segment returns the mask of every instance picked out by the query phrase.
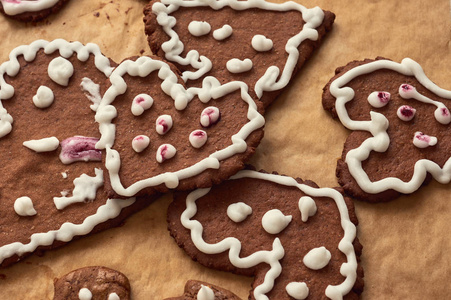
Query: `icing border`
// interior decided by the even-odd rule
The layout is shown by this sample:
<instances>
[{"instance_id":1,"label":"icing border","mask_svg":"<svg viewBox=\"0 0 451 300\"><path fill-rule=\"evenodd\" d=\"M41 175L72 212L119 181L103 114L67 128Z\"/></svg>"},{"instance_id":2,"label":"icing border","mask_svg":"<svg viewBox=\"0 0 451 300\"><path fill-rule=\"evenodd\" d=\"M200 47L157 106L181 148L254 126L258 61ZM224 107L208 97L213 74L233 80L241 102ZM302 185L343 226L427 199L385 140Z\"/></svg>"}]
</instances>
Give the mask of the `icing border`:
<instances>
[{"instance_id":1,"label":"icing border","mask_svg":"<svg viewBox=\"0 0 451 300\"><path fill-rule=\"evenodd\" d=\"M61 0L34 0L30 1L25 0L21 0L17 3L3 0L0 0L4 10L5 14L10 15L16 15L27 12L35 12L43 10L52 7L57 4Z\"/></svg>"}]
</instances>

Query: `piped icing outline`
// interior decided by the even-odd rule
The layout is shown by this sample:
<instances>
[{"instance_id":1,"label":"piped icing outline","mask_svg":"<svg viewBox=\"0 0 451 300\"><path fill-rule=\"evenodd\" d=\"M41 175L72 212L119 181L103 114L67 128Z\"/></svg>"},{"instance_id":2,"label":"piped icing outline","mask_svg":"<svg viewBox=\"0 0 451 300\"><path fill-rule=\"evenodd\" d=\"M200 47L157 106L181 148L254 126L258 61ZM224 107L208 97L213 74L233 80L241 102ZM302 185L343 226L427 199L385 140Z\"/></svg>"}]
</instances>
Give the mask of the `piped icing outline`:
<instances>
[{"instance_id":1,"label":"piped icing outline","mask_svg":"<svg viewBox=\"0 0 451 300\"><path fill-rule=\"evenodd\" d=\"M6 15L16 15L27 12L35 12L43 10L52 7L57 4L61 0L14 0L17 2L13 2L6 0L0 0Z\"/></svg>"},{"instance_id":2,"label":"piped icing outline","mask_svg":"<svg viewBox=\"0 0 451 300\"><path fill-rule=\"evenodd\" d=\"M0 65L0 139L12 131L13 118L6 110L3 106L2 100L10 99L14 94L14 87L6 82L4 77L6 73L10 77L16 76L20 70L20 64L18 60L19 55L24 57L25 61L30 62L34 60L39 50L43 49L45 54L51 54L59 50L60 57L69 58L76 52L78 60L83 62L89 59L90 54L94 54L95 65L99 71L103 72L108 78L113 69L108 58L103 55L98 45L91 43L84 45L79 42L68 42L62 39L57 39L50 42L45 40L37 40L28 45L19 46L12 50L9 55L9 60Z\"/></svg>"},{"instance_id":3,"label":"piped icing outline","mask_svg":"<svg viewBox=\"0 0 451 300\"><path fill-rule=\"evenodd\" d=\"M317 7L309 9L297 3L291 1L282 3L273 3L262 0L250 0L246 1L230 0L162 0L153 4L152 9L153 13L157 16L157 21L164 31L170 38L170 40L162 44L161 48L165 53L165 58L170 61L175 62L181 65L191 65L196 71L186 71L181 74L184 81L193 80L198 79L209 72L212 67L211 61L206 57L200 54L195 50L190 50L184 58L180 56L184 48L183 44L180 40L178 34L172 29L176 24L176 19L169 15L181 7L195 7L199 6L204 7L208 6L214 10L218 10L225 7L230 7L236 10L244 10L252 8L279 11L287 11L294 10L300 12L305 23L301 31L296 35L290 38L285 47L288 57L282 72L275 66L268 67L264 75L255 83L255 92L258 98L261 98L264 92L279 90L283 88L289 83L297 62L299 56L299 52L298 48L302 42L308 39L314 41L318 40L318 32L315 28L319 27L322 23L324 19L324 13L321 8Z\"/></svg>"},{"instance_id":4,"label":"piped icing outline","mask_svg":"<svg viewBox=\"0 0 451 300\"><path fill-rule=\"evenodd\" d=\"M226 159L236 154L245 152L247 148L246 138L253 132L263 126L265 122L264 118L258 111L255 101L249 96L247 86L244 82L235 81L221 85L216 78L208 76L204 79L202 88L191 88L185 89L178 81L177 77L172 71L167 63L144 56L135 61L125 60L114 70L110 77L111 86L105 93L96 113L96 120L99 124L101 138L96 145L96 149L106 149L106 156L105 165L109 173L112 188L118 195L129 197L136 195L142 189L163 184L172 189L177 187L180 180L192 177L208 169L218 169L221 161ZM161 87L164 92L174 100L176 110L183 110L196 95L202 103L207 103L212 99L220 98L237 90L241 90L241 98L248 106L247 117L249 121L235 134L231 138L232 144L221 150L216 151L194 165L172 172L167 172L148 178L137 181L126 188L122 185L119 175L119 171L121 163L119 152L113 149L115 138L115 124L111 121L118 115L113 103L115 98L127 91L127 85L122 77L126 74L144 77L157 70L158 75L162 82Z\"/></svg>"},{"instance_id":5,"label":"piped icing outline","mask_svg":"<svg viewBox=\"0 0 451 300\"><path fill-rule=\"evenodd\" d=\"M186 197L186 208L183 212L180 218L183 226L190 231L191 239L198 250L207 254L217 254L229 250L229 260L236 268L248 268L256 265L260 263L267 263L271 268L265 275L263 283L254 288L253 294L256 300L267 300L268 298L265 294L269 292L273 287L275 281L282 271L282 267L280 261L284 255L284 249L278 237L275 237L271 251L264 250L258 251L246 257L240 257L241 243L238 239L231 237L226 238L215 244L210 244L205 242L202 237L203 231L203 226L199 221L190 219L197 214L196 200L208 194L211 188L194 190ZM337 248L346 256L347 261L341 265L340 274L345 277L344 281L337 285L330 285L326 288L325 295L331 299L341 299L352 290L357 278L357 259L354 247L353 242L356 237L356 227L352 222L349 217L348 209L342 194L336 190L331 188L315 188L304 184L300 184L293 178L285 176L271 174L267 174L248 170L243 170L230 178L231 180L243 178L251 178L270 181L282 185L292 187L296 187L304 193L313 197L325 197L332 198L336 203L341 219L341 226L344 232L343 236Z\"/></svg>"},{"instance_id":6,"label":"piped icing outline","mask_svg":"<svg viewBox=\"0 0 451 300\"><path fill-rule=\"evenodd\" d=\"M345 161L348 167L350 173L362 190L371 194L375 194L392 189L405 194L412 193L420 187L429 173L440 183L445 184L451 182L451 156L446 162L442 168L433 161L425 159L418 160L415 164L414 168L414 172L410 180L406 182L396 177L387 177L377 181L371 181L362 167L362 162L368 158L371 151L381 152L385 152L388 148L390 141L387 131L389 125L389 121L383 114L373 111L370 112L371 121L357 121L350 118L346 109L346 103L353 100L354 96L354 91L345 85L357 77L383 69L387 69L392 70L407 76L413 76L426 88L433 93L442 98L451 99L451 91L440 88L427 77L420 65L416 62L409 58L405 58L399 63L388 60L378 60L358 66L348 71L333 81L330 86L330 93L336 98L335 107L338 117L343 125L350 130L358 130L370 132L372 137L368 138L358 147L349 151L346 156ZM437 105L435 102L425 102L427 103Z\"/></svg>"}]
</instances>

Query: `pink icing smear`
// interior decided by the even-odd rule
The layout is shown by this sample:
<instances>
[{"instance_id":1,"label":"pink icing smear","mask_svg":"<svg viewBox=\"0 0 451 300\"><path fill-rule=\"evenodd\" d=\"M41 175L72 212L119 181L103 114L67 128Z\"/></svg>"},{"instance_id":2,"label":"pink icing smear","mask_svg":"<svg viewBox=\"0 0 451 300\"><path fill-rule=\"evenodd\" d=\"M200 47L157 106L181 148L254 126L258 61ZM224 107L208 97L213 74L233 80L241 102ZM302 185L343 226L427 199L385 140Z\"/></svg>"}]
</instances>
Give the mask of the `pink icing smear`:
<instances>
[{"instance_id":1,"label":"pink icing smear","mask_svg":"<svg viewBox=\"0 0 451 300\"><path fill-rule=\"evenodd\" d=\"M79 161L101 161L102 157L102 153L101 150L96 149L95 146L99 139L91 137L76 136L65 139L61 143L61 147L62 149L59 157L63 164L68 164Z\"/></svg>"}]
</instances>

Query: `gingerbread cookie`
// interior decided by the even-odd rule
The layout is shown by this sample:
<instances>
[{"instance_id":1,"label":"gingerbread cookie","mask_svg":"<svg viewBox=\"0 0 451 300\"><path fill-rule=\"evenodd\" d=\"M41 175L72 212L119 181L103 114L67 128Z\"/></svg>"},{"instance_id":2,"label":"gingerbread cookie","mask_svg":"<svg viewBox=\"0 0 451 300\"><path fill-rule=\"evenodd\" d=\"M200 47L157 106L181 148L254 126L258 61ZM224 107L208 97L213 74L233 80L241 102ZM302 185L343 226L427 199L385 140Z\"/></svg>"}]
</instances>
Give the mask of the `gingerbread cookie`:
<instances>
[{"instance_id":1,"label":"gingerbread cookie","mask_svg":"<svg viewBox=\"0 0 451 300\"><path fill-rule=\"evenodd\" d=\"M220 287L205 282L190 280L185 284L184 294L179 297L168 298L164 300L240 300L242 299L231 292Z\"/></svg>"},{"instance_id":2,"label":"gingerbread cookie","mask_svg":"<svg viewBox=\"0 0 451 300\"><path fill-rule=\"evenodd\" d=\"M54 300L94 300L98 299L113 300L130 300L130 284L128 278L123 274L115 270L109 268L98 266L94 266L92 267L85 267L71 272L58 279L55 279L54 286Z\"/></svg>"},{"instance_id":3,"label":"gingerbread cookie","mask_svg":"<svg viewBox=\"0 0 451 300\"><path fill-rule=\"evenodd\" d=\"M346 140L342 156L338 162L337 175L339 182L348 194L356 198L373 202L390 200L400 195L413 193L432 177L443 184L449 183L451 179L451 160L449 150L451 146L451 137L448 133L451 120L449 108L451 104L451 92L435 85L425 74L419 64L408 58L399 63L381 58L375 60L355 61L342 68L338 68L335 75L323 90L323 106L347 128L353 131Z\"/></svg>"},{"instance_id":4,"label":"gingerbread cookie","mask_svg":"<svg viewBox=\"0 0 451 300\"><path fill-rule=\"evenodd\" d=\"M249 299L321 299L327 297L331 299L357 299L363 288L363 270L359 265L361 246L356 237L356 227L357 221L352 202L335 189L319 188L311 181L305 182L288 177L246 170L238 173L229 180L210 189L200 189L188 194L177 193L168 211L168 227L172 236L191 258L205 266L217 269L255 277Z\"/></svg>"},{"instance_id":5,"label":"gingerbread cookie","mask_svg":"<svg viewBox=\"0 0 451 300\"><path fill-rule=\"evenodd\" d=\"M96 114L96 121L100 123L101 138L97 145L98 149L106 149L106 159L105 164L108 171L107 183L112 193L121 197L127 197L158 192L165 192L172 189L184 190L210 186L228 178L244 167L244 163L254 151L262 137L264 121L261 104L256 102L246 93L247 89L244 83L236 82L221 85L217 79L210 77L206 79L204 88L186 88L174 67L157 57L143 57L124 60L110 76L111 86L106 92Z\"/></svg>"},{"instance_id":6,"label":"gingerbread cookie","mask_svg":"<svg viewBox=\"0 0 451 300\"><path fill-rule=\"evenodd\" d=\"M266 107L272 102L319 45L324 35L331 29L335 15L318 7L308 9L294 2L289 2L278 4L259 0L255 1L219 0L195 1L163 0L161 2L151 1L144 9L145 32L148 36L149 45L154 53L174 63L182 72L182 77L188 86L205 86L203 79L207 76L213 76L223 83L234 81L245 82L249 87L249 93L255 99L260 99Z\"/></svg>"},{"instance_id":7,"label":"gingerbread cookie","mask_svg":"<svg viewBox=\"0 0 451 300\"><path fill-rule=\"evenodd\" d=\"M0 11L6 15L20 21L27 22L36 22L41 20L53 13L55 13L61 9L68 0L0 0Z\"/></svg>"},{"instance_id":8,"label":"gingerbread cookie","mask_svg":"<svg viewBox=\"0 0 451 300\"><path fill-rule=\"evenodd\" d=\"M49 41L39 40L30 44L18 47L10 53L10 60L0 65L0 172L1 176L0 185L0 266L8 265L35 251L54 248L68 242L74 238L117 225L128 215L147 205L149 201L138 201L134 198L123 200L108 199L103 191L103 178L102 152L94 147L100 136L94 113L107 86L107 79L112 71L112 62L102 54L97 45L59 40Z\"/></svg>"}]
</instances>

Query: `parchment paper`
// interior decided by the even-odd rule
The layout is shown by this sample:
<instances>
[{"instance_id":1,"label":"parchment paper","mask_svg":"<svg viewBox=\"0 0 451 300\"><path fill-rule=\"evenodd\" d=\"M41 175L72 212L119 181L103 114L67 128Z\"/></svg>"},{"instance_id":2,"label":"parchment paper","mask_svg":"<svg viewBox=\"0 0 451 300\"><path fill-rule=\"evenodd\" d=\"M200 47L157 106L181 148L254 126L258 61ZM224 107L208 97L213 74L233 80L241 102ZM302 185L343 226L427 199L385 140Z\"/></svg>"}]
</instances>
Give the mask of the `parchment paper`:
<instances>
[{"instance_id":1,"label":"parchment paper","mask_svg":"<svg viewBox=\"0 0 451 300\"><path fill-rule=\"evenodd\" d=\"M333 31L326 39L322 47L297 76L280 98L268 109L265 137L252 161L255 167L315 181L322 187L338 186L335 176L336 159L340 157L343 144L348 133L338 122L331 119L321 107L322 88L333 75L335 68L355 59L373 58L383 56L399 62L406 56L420 63L429 77L441 87L451 89L450 6L447 0L413 0L404 2L388 0L335 1L319 0L304 0L300 3L308 7L318 6L334 12L337 16ZM133 299L159 299L182 294L184 284L189 279L204 280L229 289L246 300L252 279L206 269L194 262L179 249L167 233L165 215L171 196L167 195L151 206L130 218L125 225L72 243L61 249L48 252L42 257L33 256L9 268L0 270L0 299L53 299L53 279L83 266L102 265L121 271L131 280ZM357 234L364 247L362 261L365 271L365 289L361 299L446 299L451 293L451 243L449 221L451 214L451 184L443 185L434 182L416 193L388 203L374 204L355 202L360 223ZM0 16L1 38L0 61L6 60L9 52L15 47L41 38L49 40L60 38L84 43L93 42L99 44L105 54L118 62L131 55L150 54L143 31L141 10L146 1L130 0L72 0L60 13L37 25L26 25Z\"/></svg>"}]
</instances>

